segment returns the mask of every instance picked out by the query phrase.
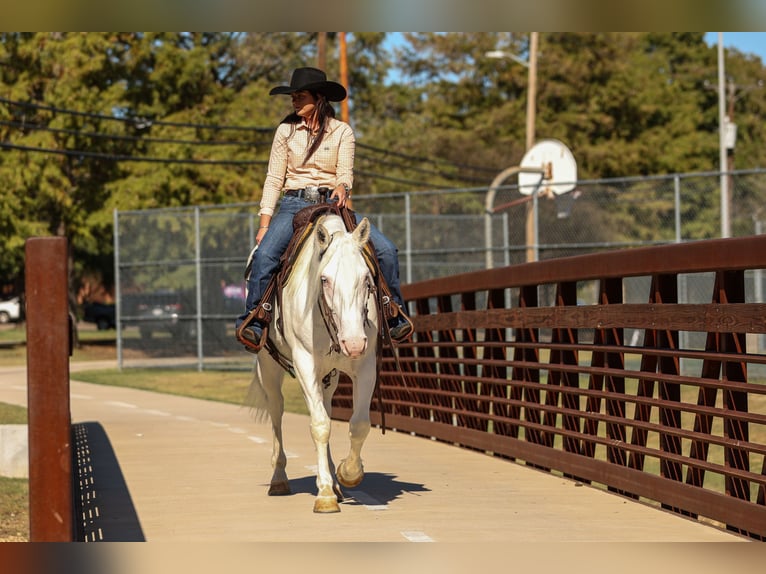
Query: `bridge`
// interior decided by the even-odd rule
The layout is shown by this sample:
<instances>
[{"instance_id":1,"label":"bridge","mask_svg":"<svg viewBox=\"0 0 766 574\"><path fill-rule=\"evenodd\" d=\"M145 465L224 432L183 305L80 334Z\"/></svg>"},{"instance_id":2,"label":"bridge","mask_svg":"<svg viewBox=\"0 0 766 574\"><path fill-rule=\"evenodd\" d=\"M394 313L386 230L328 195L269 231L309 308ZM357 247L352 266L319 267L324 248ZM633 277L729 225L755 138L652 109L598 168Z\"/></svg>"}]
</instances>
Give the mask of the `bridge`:
<instances>
[{"instance_id":1,"label":"bridge","mask_svg":"<svg viewBox=\"0 0 766 574\"><path fill-rule=\"evenodd\" d=\"M247 409L234 405L78 382L77 371L84 368L108 368L114 363L72 364L70 390L75 452L74 477L84 500L79 501L78 535L90 541L357 542L537 542L553 538L560 541L675 542L739 541L741 537L587 485L480 453L409 434L373 429L363 452L367 474L361 486L345 491L346 499L337 515L316 515L312 512L316 458L307 415L286 414L285 437L293 496L267 497L271 450L270 425L254 423ZM22 368L4 369L0 385L0 401L24 405L26 397L26 371ZM347 442L347 423L334 421L332 444L336 453L344 452Z\"/></svg>"},{"instance_id":2,"label":"bridge","mask_svg":"<svg viewBox=\"0 0 766 574\"><path fill-rule=\"evenodd\" d=\"M61 520L49 520L51 505L67 509L66 476L76 491L73 526L62 535L92 540L415 541L738 541L766 536L764 504L764 384L747 376L766 361L764 354L748 351L748 337L766 333L766 305L746 300L748 273L765 268L766 238L758 237L635 250L536 263L405 286L404 297L414 305L415 340L387 358L381 382L381 400L373 422L397 432L373 432L364 452L368 477L348 493L340 515L315 517L309 509L313 495L313 450L306 417L290 415L285 423L293 496L270 498L264 494L270 474L268 427L253 424L244 408L123 389L103 388L76 382L76 372L59 391L51 383L67 365L66 352L44 344L68 332L47 314L44 326L29 315L30 372L29 376L31 529L33 540L61 540ZM678 303L676 285L679 274L713 273L709 303ZM49 278L64 261L54 244L38 244L39 272ZM645 304L626 303L623 299L625 280L641 276L651 278ZM598 284L598 304L577 306L578 284L587 281ZM704 332L702 349L679 346L681 332ZM50 467L51 458L62 461L61 447L73 437L72 467ZM348 388L340 387L333 413L340 419L348 414ZM339 419L333 428L335 452L343 451L344 423ZM625 341L625 328L641 330L641 345ZM46 430L58 420L66 429L58 438ZM553 305L545 305L540 294L545 287L553 293ZM43 297L61 300L62 295L52 288ZM40 279L31 264L27 281ZM46 356L34 356L38 343Z\"/></svg>"}]
</instances>

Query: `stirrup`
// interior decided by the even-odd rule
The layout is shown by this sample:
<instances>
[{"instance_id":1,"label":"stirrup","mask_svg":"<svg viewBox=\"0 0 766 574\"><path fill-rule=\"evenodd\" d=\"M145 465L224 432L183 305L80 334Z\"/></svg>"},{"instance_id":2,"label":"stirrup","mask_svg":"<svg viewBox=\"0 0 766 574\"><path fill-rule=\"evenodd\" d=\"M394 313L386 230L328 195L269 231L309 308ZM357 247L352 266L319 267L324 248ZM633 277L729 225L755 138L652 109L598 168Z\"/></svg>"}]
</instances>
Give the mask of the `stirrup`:
<instances>
[{"instance_id":1,"label":"stirrup","mask_svg":"<svg viewBox=\"0 0 766 574\"><path fill-rule=\"evenodd\" d=\"M258 306L249 314L236 331L235 335L238 341L245 346L246 350L253 353L258 353L267 342L268 336L269 323L256 316L260 308L270 311L272 306L267 302ZM262 327L260 340L256 343L243 335L245 331L255 320L259 321Z\"/></svg>"},{"instance_id":2,"label":"stirrup","mask_svg":"<svg viewBox=\"0 0 766 574\"><path fill-rule=\"evenodd\" d=\"M258 343L254 343L243 335L243 331L248 328L244 323L236 332L236 338L245 348L249 352L257 354L262 349L266 342L268 337L268 328L264 327L261 334L261 337Z\"/></svg>"}]
</instances>

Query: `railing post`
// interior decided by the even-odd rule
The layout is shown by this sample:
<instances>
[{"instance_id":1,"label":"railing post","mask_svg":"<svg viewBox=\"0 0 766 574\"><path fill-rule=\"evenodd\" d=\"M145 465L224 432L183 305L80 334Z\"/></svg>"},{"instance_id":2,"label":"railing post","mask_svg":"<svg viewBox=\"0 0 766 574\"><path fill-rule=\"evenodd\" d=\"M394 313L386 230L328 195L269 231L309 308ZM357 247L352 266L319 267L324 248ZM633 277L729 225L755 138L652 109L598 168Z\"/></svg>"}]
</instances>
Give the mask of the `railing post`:
<instances>
[{"instance_id":1,"label":"railing post","mask_svg":"<svg viewBox=\"0 0 766 574\"><path fill-rule=\"evenodd\" d=\"M68 310L67 240L62 237L28 238L25 249L27 348L30 542L68 542L74 539L73 485L69 377L69 357L71 349L71 328Z\"/></svg>"}]
</instances>

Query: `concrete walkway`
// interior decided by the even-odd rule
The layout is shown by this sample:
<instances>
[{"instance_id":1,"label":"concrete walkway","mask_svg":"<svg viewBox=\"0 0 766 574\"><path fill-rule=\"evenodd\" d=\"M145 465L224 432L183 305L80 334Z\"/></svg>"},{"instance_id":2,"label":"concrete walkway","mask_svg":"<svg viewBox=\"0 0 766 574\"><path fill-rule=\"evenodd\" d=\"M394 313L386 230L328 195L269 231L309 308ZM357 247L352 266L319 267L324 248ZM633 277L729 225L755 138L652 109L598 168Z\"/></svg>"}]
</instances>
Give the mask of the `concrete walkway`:
<instances>
[{"instance_id":1,"label":"concrete walkway","mask_svg":"<svg viewBox=\"0 0 766 574\"><path fill-rule=\"evenodd\" d=\"M315 454L309 434L308 417L288 414L285 418L285 437L292 496L267 497L271 448L270 426L253 422L246 407L78 382L76 373L83 365L72 366L71 405L73 422L92 435L95 483L100 508L94 525L95 539L110 540L253 542L545 542L735 542L743 539L720 530L606 492L502 460L417 437L373 429L363 451L367 475L359 487L348 490L340 514L316 515L313 511ZM24 367L0 369L0 402L26 405L26 373ZM331 443L336 460L345 457L347 424L334 423ZM90 367L105 368L114 364L100 363Z\"/></svg>"}]
</instances>

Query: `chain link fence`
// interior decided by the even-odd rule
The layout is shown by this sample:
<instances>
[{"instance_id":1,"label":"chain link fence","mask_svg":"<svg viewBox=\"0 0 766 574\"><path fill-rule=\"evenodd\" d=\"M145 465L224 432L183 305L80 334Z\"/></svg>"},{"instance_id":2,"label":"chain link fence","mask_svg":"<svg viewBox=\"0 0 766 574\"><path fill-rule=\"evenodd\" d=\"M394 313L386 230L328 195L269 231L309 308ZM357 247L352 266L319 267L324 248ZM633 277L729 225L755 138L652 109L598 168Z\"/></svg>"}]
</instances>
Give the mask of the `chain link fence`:
<instances>
[{"instance_id":1,"label":"chain link fence","mask_svg":"<svg viewBox=\"0 0 766 574\"><path fill-rule=\"evenodd\" d=\"M353 209L365 215L399 247L402 284L489 268L601 251L720 237L725 224L734 237L761 233L766 205L766 169L728 173L729 205L727 222L721 221L721 177L719 173L678 174L670 176L581 181L567 194L548 197L544 193L520 194L516 185L488 188L456 189L354 197ZM234 340L234 318L244 310L243 269L258 227L257 204L248 203L201 207L114 212L118 361L121 367L177 364L202 368L249 368L253 358ZM679 287L680 302L693 302L709 296L711 277L682 276ZM762 302L762 283L759 273L751 278L749 300ZM643 302L647 288L626 286L625 302ZM582 304L593 304L598 296L585 286L581 291Z\"/></svg>"}]
</instances>

